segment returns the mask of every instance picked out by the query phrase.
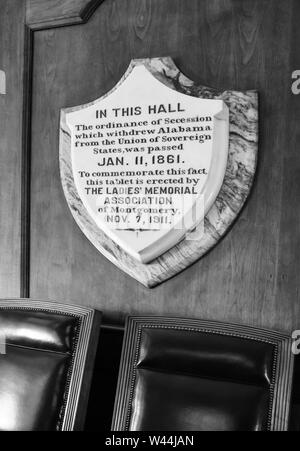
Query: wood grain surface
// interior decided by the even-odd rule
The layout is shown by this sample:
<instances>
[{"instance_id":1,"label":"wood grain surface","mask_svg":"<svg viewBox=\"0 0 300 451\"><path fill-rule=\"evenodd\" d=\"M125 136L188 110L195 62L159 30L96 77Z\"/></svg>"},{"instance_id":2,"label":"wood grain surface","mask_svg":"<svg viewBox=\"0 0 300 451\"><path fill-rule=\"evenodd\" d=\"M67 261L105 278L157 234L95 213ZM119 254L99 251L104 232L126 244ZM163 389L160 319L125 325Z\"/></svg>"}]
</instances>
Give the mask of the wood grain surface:
<instances>
[{"instance_id":1,"label":"wood grain surface","mask_svg":"<svg viewBox=\"0 0 300 451\"><path fill-rule=\"evenodd\" d=\"M23 39L24 29L25 5L18 0L0 0L0 69L4 71L6 76L6 95L0 95L0 243L1 247L0 256L0 296L20 296L20 268L21 246L21 165L22 131L22 94L23 51L24 43Z\"/></svg>"},{"instance_id":2,"label":"wood grain surface","mask_svg":"<svg viewBox=\"0 0 300 451\"><path fill-rule=\"evenodd\" d=\"M291 72L299 68L299 35L300 1L294 0L105 0L86 24L34 32L31 215L31 243L30 296L38 298L49 298L96 307L104 311L106 321L121 322L126 314L162 314L241 323L287 331L300 326L299 280L300 269L299 248L300 185L299 122L300 97L291 94ZM257 89L260 93L260 139L258 172L252 194L239 220L221 243L203 259L178 276L153 290L145 288L108 262L86 239L75 223L66 205L59 177L58 142L60 109L93 101L113 87L125 71L132 58L172 56L179 68L197 83L225 89Z\"/></svg>"},{"instance_id":3,"label":"wood grain surface","mask_svg":"<svg viewBox=\"0 0 300 451\"><path fill-rule=\"evenodd\" d=\"M35 30L44 28L48 28L83 22L88 19L95 9L103 0L28 0L26 3L26 23L30 28Z\"/></svg>"}]
</instances>

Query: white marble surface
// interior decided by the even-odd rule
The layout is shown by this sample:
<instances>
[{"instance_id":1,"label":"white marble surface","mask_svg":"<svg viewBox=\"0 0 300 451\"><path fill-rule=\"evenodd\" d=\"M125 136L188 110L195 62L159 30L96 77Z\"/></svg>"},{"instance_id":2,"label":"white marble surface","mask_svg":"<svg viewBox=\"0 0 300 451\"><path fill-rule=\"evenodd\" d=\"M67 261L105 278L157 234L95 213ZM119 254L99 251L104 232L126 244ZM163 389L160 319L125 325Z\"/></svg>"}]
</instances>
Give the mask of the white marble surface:
<instances>
[{"instance_id":1,"label":"white marble surface","mask_svg":"<svg viewBox=\"0 0 300 451\"><path fill-rule=\"evenodd\" d=\"M71 157L71 137L70 130L66 122L66 115L80 110L87 107L87 105L66 109L61 112L60 149L60 159L61 177L67 201L74 218L81 229L98 250L118 267L148 287L153 287L182 271L207 253L220 239L224 235L238 215L246 200L252 185L256 169L258 145L258 97L257 92L253 91L240 92L234 91L219 92L214 89L198 86L181 73L170 58L133 61L124 77L120 82L117 88L136 66L144 65L156 79L160 81L166 86L181 93L194 97L223 100L229 108L230 120L229 156L224 181L218 196L213 205L207 213L204 222L204 234L201 228L194 230L192 238L188 235L176 245L158 258L147 264L141 263L127 253L105 233L98 226L86 208L78 192L74 178Z\"/></svg>"}]
</instances>

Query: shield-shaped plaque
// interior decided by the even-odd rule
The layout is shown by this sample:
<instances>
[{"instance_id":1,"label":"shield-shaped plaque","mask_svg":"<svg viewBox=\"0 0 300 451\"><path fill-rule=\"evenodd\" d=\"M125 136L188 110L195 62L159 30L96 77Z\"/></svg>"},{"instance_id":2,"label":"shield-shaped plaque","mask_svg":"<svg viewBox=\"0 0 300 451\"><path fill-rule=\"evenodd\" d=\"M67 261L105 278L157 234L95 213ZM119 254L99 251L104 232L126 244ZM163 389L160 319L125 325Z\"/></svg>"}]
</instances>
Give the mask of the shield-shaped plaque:
<instances>
[{"instance_id":1,"label":"shield-shaped plaque","mask_svg":"<svg viewBox=\"0 0 300 451\"><path fill-rule=\"evenodd\" d=\"M242 93L230 91L219 93L210 89L197 86L181 74L170 58L133 61L123 78L113 90L92 103L62 110L60 148L61 176L68 204L75 219L85 234L100 251L121 268L148 286L153 286L179 272L206 252L221 237L241 208L248 194L255 170L257 147L257 94L252 91Z\"/></svg>"}]
</instances>

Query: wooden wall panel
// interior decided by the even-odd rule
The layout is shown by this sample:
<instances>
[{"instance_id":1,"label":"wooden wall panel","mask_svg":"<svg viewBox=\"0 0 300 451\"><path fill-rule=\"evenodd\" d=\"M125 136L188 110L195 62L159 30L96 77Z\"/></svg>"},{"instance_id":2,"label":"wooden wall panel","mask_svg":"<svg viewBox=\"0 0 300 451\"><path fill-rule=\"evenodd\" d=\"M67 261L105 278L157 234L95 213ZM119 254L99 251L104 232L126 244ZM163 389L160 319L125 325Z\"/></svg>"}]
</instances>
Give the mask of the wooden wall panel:
<instances>
[{"instance_id":1,"label":"wooden wall panel","mask_svg":"<svg viewBox=\"0 0 300 451\"><path fill-rule=\"evenodd\" d=\"M6 73L6 95L0 95L0 297L20 297L21 227L21 175L22 131L23 61L25 10L24 3L17 0L0 0L0 69Z\"/></svg>"},{"instance_id":2,"label":"wooden wall panel","mask_svg":"<svg viewBox=\"0 0 300 451\"><path fill-rule=\"evenodd\" d=\"M291 89L287 92L286 101L287 106L283 130L285 141L282 146L281 151L283 161L283 165L281 174L282 194L280 201L280 210L278 214L280 217L280 231L278 253L278 260L277 280L274 309L274 321L284 324L289 324L291 315L294 317L294 324L298 330L300 323L299 313L300 291L300 256L299 252L300 246L300 95L293 95ZM291 39L286 51L289 56L289 62L285 70L286 76L291 78L291 74L296 70L300 70L300 53L299 49L300 37L300 5L297 0L293 0L293 13L290 33ZM276 90L274 92L276 96Z\"/></svg>"},{"instance_id":3,"label":"wooden wall panel","mask_svg":"<svg viewBox=\"0 0 300 451\"><path fill-rule=\"evenodd\" d=\"M30 296L40 298L50 298L94 306L104 311L107 321L121 321L127 313L161 314L240 322L246 324L288 330L300 326L299 271L299 257L296 250L300 235L297 219L299 215L299 116L299 99L291 98L291 73L297 51L294 41L300 4L295 0L105 0L86 24L56 29L36 31L34 37L31 215L31 243ZM58 129L60 108L92 101L114 86L123 74L132 58L161 56L170 54L183 72L196 81L212 86L240 89L255 88L260 91L261 108L259 166L255 186L245 209L232 230L212 252L182 274L153 290L146 289L116 268L94 249L74 222L65 201L59 177L58 154ZM295 50L292 62L291 48Z\"/></svg>"}]
</instances>

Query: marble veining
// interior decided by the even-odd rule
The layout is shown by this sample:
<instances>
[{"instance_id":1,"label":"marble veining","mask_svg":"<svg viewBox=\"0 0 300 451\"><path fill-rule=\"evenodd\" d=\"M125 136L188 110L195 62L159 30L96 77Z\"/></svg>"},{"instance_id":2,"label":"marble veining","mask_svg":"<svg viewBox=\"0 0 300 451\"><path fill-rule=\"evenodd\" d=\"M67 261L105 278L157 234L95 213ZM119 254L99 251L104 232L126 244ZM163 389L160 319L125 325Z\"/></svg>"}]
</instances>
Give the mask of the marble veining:
<instances>
[{"instance_id":1,"label":"marble veining","mask_svg":"<svg viewBox=\"0 0 300 451\"><path fill-rule=\"evenodd\" d=\"M131 257L122 249L100 230L85 208L77 191L74 180L71 159L71 137L66 121L66 114L73 111L77 111L89 105L84 105L62 110L61 114L60 135L60 163L61 179L68 204L74 218L81 229L87 237L102 254L122 270L148 287L154 287L179 273L202 257L215 246L228 230L239 214L250 192L256 170L258 149L258 93L252 90L240 92L231 90L223 91L197 85L180 72L171 58L157 58L132 61L128 70L114 90L127 78L135 66L143 64L160 81L172 89L194 97L224 100L230 111L230 132L229 155L225 178L220 192L214 204L206 216L204 222L204 233L197 234L198 230L193 231L192 240L188 235L178 244L160 257L148 264L143 264ZM88 104L94 105L97 101Z\"/></svg>"}]
</instances>

